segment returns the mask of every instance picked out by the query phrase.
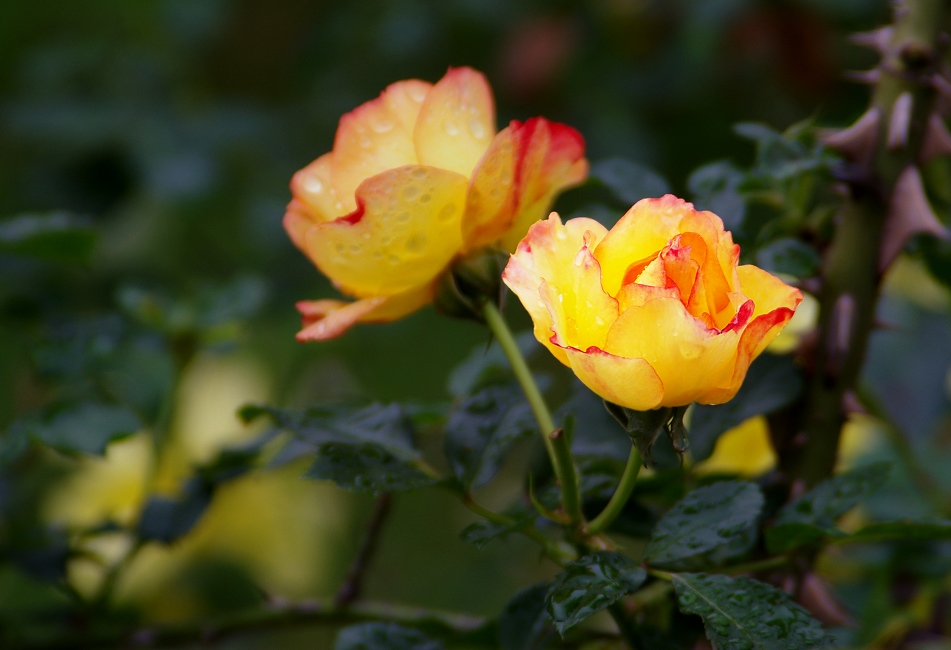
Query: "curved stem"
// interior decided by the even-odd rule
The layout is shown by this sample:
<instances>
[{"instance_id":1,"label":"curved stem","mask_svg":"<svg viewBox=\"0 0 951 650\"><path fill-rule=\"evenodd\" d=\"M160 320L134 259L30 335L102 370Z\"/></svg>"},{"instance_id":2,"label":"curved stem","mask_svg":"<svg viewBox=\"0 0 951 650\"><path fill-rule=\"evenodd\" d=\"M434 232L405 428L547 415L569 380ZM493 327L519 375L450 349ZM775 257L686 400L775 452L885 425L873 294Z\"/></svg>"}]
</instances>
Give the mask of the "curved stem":
<instances>
[{"instance_id":1,"label":"curved stem","mask_svg":"<svg viewBox=\"0 0 951 650\"><path fill-rule=\"evenodd\" d=\"M632 445L628 460L619 483L614 493L602 512L585 527L585 534L590 535L595 535L606 529L616 518L620 514L632 491L639 473L642 462L641 456L636 447Z\"/></svg>"},{"instance_id":2,"label":"curved stem","mask_svg":"<svg viewBox=\"0 0 951 650\"><path fill-rule=\"evenodd\" d=\"M487 509L476 502L471 495L467 493L462 498L462 502L469 510L490 522L502 526L512 528L513 532L517 532L531 539L543 547L544 552L552 561L561 566L576 559L569 549L562 548L539 532L533 525L519 527L518 522L506 516Z\"/></svg>"},{"instance_id":3,"label":"curved stem","mask_svg":"<svg viewBox=\"0 0 951 650\"><path fill-rule=\"evenodd\" d=\"M510 330L502 315L494 303L486 301L483 306L483 314L490 329L498 341L509 362L516 377L531 407L537 421L561 490L562 506L574 529L580 526L583 520L582 516L577 474L570 450L569 444L563 432L557 430L544 399Z\"/></svg>"}]
</instances>

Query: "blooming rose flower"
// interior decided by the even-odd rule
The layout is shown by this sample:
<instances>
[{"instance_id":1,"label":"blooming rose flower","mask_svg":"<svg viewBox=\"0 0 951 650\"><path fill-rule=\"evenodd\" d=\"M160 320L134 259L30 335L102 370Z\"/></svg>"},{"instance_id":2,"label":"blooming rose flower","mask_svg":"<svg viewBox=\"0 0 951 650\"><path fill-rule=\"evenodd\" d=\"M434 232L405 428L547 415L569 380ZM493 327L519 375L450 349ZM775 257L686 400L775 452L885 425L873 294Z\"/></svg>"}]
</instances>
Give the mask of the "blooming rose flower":
<instances>
[{"instance_id":1,"label":"blooming rose flower","mask_svg":"<svg viewBox=\"0 0 951 650\"><path fill-rule=\"evenodd\" d=\"M716 214L696 211L690 203L670 195L657 199L644 199L633 206L610 231L591 219L575 218L563 225L557 213L532 226L506 267L502 279L516 293L534 321L535 336L588 387L608 401L636 410L687 405L693 401L710 404L725 403L737 393L749 366L791 318L802 297L801 292L753 265L736 266L740 251Z\"/></svg>"},{"instance_id":2,"label":"blooming rose flower","mask_svg":"<svg viewBox=\"0 0 951 650\"><path fill-rule=\"evenodd\" d=\"M342 292L358 299L354 302L323 300L298 303L306 327L298 334L299 341L336 337L358 321L392 321L416 310L432 300L439 277L456 257L494 244L512 250L531 224L544 216L557 193L587 177L583 138L572 128L539 118L516 122L496 134L494 100L484 76L469 68L452 69L435 85L414 79L391 84L379 97L342 116L332 150L295 174L291 184L293 198L284 217L284 226L293 242Z\"/></svg>"}]
</instances>

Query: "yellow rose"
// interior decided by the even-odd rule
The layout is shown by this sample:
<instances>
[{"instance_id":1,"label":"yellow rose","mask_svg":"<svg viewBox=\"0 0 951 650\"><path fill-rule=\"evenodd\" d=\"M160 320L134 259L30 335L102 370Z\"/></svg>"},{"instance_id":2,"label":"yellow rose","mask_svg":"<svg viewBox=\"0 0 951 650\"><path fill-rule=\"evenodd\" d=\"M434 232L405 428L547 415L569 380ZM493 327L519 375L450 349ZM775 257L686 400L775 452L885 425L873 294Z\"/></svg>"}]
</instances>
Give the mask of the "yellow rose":
<instances>
[{"instance_id":1,"label":"yellow rose","mask_svg":"<svg viewBox=\"0 0 951 650\"><path fill-rule=\"evenodd\" d=\"M737 393L749 366L791 318L802 297L801 292L753 265L737 266L739 249L717 215L698 211L682 200L669 195L658 199L644 199L633 206L610 231L592 219L576 218L563 225L557 213L532 226L506 267L503 278L533 318L535 337L597 394L611 402L636 410L687 405L694 401L709 404L725 403Z\"/></svg>"},{"instance_id":2,"label":"yellow rose","mask_svg":"<svg viewBox=\"0 0 951 650\"><path fill-rule=\"evenodd\" d=\"M284 217L284 227L295 244L342 292L358 299L354 302L323 300L298 303L305 322L298 340L321 340L338 336L358 321L393 321L431 302L439 277L456 257L494 244L512 250L531 224L544 216L558 191L585 179L587 172L583 139L574 129L539 118L516 122L496 134L494 100L484 76L469 68L452 69L436 85L413 79L392 84L376 99L366 103L341 118L332 150L295 174L291 184L293 198Z\"/></svg>"}]
</instances>

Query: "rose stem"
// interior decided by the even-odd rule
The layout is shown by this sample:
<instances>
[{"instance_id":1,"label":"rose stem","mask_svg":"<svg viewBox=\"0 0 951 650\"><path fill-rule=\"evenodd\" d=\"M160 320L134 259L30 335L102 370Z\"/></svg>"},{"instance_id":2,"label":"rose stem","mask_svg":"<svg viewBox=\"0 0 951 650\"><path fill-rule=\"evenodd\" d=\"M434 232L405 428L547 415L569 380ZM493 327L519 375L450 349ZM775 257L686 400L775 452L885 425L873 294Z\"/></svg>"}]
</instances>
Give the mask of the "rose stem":
<instances>
[{"instance_id":1,"label":"rose stem","mask_svg":"<svg viewBox=\"0 0 951 650\"><path fill-rule=\"evenodd\" d=\"M613 522L623 509L635 485L642 462L641 456L636 447L632 445L628 460L619 483L614 493L602 512L585 527L585 533L592 536L600 533L604 530Z\"/></svg>"},{"instance_id":2,"label":"rose stem","mask_svg":"<svg viewBox=\"0 0 951 650\"><path fill-rule=\"evenodd\" d=\"M489 327L509 361L513 371L531 407L540 428L543 439L554 469L556 478L561 490L562 507L568 517L573 529L579 528L583 521L576 469L570 451L570 447L564 439L564 434L550 437L556 430L551 414L505 320L496 305L487 300L483 307L483 314Z\"/></svg>"}]
</instances>

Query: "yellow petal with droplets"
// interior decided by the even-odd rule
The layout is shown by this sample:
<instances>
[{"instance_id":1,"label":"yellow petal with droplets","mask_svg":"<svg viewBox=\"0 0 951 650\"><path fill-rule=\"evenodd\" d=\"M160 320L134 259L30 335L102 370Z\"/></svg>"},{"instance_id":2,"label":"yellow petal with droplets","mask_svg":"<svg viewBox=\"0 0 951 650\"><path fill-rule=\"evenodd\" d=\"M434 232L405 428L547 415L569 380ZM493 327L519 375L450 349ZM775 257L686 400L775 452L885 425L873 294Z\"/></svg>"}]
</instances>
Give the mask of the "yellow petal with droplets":
<instances>
[{"instance_id":1,"label":"yellow petal with droplets","mask_svg":"<svg viewBox=\"0 0 951 650\"><path fill-rule=\"evenodd\" d=\"M648 362L643 359L620 357L595 348L583 351L570 348L565 350L570 366L580 380L593 391L604 399L631 409L644 411L653 409L662 405L665 391L663 382Z\"/></svg>"},{"instance_id":2,"label":"yellow petal with droplets","mask_svg":"<svg viewBox=\"0 0 951 650\"><path fill-rule=\"evenodd\" d=\"M432 88L432 84L420 80L412 79L394 83L388 86L382 95L383 101L387 108L398 118L401 125L408 134L413 134L421 107L427 95Z\"/></svg>"},{"instance_id":3,"label":"yellow petal with droplets","mask_svg":"<svg viewBox=\"0 0 951 650\"><path fill-rule=\"evenodd\" d=\"M313 226L306 232L306 251L315 264L345 292L358 297L388 296L429 285L457 253L461 244L460 224L463 212L467 181L461 175L445 170L419 166L409 166L388 171L368 179L357 189L358 209L352 214L333 221Z\"/></svg>"},{"instance_id":4,"label":"yellow petal with droplets","mask_svg":"<svg viewBox=\"0 0 951 650\"><path fill-rule=\"evenodd\" d=\"M349 211L344 209L342 202L338 198L331 179L333 160L333 153L327 153L294 174L291 183L291 188L294 199L307 208L306 215L316 223L333 220Z\"/></svg>"},{"instance_id":5,"label":"yellow petal with droplets","mask_svg":"<svg viewBox=\"0 0 951 650\"><path fill-rule=\"evenodd\" d=\"M469 178L495 135L495 108L490 87L482 74L468 68L456 68L450 70L429 92L423 104L415 126L414 139L419 163L454 171Z\"/></svg>"},{"instance_id":6,"label":"yellow petal with droplets","mask_svg":"<svg viewBox=\"0 0 951 650\"><path fill-rule=\"evenodd\" d=\"M385 98L381 97L366 103L341 117L334 142L332 167L332 182L338 198L347 213L356 208L355 190L363 181L384 171L403 166L417 164L416 152L411 132L404 127L401 117L388 108Z\"/></svg>"},{"instance_id":7,"label":"yellow petal with droplets","mask_svg":"<svg viewBox=\"0 0 951 650\"><path fill-rule=\"evenodd\" d=\"M614 324L607 337L606 351L621 357L644 359L652 366L664 384L663 406L676 406L690 403L702 397L710 387L729 386L734 373L740 336L735 330L721 333L709 329L688 313L680 300L671 298L656 298L638 307L625 310Z\"/></svg>"}]
</instances>

